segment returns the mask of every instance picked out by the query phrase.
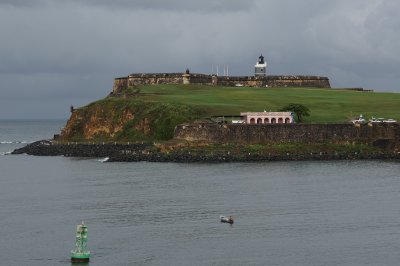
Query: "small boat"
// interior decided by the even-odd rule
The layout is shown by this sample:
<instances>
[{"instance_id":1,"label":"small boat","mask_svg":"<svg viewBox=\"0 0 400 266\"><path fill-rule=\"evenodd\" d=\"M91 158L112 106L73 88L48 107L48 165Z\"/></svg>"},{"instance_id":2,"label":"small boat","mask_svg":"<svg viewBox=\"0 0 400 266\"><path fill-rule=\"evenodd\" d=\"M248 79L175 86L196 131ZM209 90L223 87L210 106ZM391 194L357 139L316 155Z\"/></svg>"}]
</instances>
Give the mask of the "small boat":
<instances>
[{"instance_id":1,"label":"small boat","mask_svg":"<svg viewBox=\"0 0 400 266\"><path fill-rule=\"evenodd\" d=\"M87 226L86 226L83 221L82 224L77 225L75 249L71 251L71 262L74 263L85 263L89 262L90 255L90 251L88 250L87 249L87 231L88 233Z\"/></svg>"},{"instance_id":2,"label":"small boat","mask_svg":"<svg viewBox=\"0 0 400 266\"><path fill-rule=\"evenodd\" d=\"M234 222L234 220L232 216L227 217L225 216L220 216L220 220L222 223L226 223L233 224Z\"/></svg>"}]
</instances>

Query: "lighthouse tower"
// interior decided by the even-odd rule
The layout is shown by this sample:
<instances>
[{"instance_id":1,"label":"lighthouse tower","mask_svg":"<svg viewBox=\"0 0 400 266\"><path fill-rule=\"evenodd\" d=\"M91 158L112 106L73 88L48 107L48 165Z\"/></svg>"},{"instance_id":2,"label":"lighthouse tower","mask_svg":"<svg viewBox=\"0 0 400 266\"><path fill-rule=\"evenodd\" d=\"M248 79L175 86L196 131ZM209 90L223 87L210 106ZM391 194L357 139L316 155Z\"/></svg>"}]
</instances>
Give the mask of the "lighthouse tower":
<instances>
[{"instance_id":1,"label":"lighthouse tower","mask_svg":"<svg viewBox=\"0 0 400 266\"><path fill-rule=\"evenodd\" d=\"M264 58L262 54L261 54L258 60L258 61L255 66L255 77L264 77L266 76L266 72L267 64L264 60Z\"/></svg>"}]
</instances>

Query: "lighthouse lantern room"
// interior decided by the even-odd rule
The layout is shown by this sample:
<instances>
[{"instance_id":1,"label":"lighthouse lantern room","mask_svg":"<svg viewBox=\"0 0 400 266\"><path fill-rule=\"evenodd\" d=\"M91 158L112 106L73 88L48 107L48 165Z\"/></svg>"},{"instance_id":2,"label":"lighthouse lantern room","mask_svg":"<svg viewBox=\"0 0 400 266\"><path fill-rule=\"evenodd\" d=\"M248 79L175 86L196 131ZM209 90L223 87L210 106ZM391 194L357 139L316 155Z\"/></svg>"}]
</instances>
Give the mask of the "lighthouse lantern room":
<instances>
[{"instance_id":1,"label":"lighthouse lantern room","mask_svg":"<svg viewBox=\"0 0 400 266\"><path fill-rule=\"evenodd\" d=\"M258 60L258 61L255 66L255 77L264 77L266 76L266 72L267 64L265 60L264 62L264 58L262 54L261 54Z\"/></svg>"}]
</instances>

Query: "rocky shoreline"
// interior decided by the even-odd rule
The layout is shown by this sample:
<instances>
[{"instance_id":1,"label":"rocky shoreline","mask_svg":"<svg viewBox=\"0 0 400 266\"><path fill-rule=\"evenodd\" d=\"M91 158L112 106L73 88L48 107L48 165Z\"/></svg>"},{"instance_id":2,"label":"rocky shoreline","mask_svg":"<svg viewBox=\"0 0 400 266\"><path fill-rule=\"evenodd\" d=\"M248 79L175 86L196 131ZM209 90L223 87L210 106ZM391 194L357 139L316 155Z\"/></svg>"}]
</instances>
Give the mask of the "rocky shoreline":
<instances>
[{"instance_id":1,"label":"rocky shoreline","mask_svg":"<svg viewBox=\"0 0 400 266\"><path fill-rule=\"evenodd\" d=\"M62 156L73 157L108 158L107 162L137 162L141 161L156 162L176 162L180 163L201 162L213 163L224 162L251 162L274 161L305 161L313 160L317 161L324 160L370 160L374 159L385 160L400 160L400 153L386 150L364 151L346 151L302 152L290 153L286 152L262 153L242 151L232 153L220 150L218 151L196 149L192 150L188 149L176 149L169 152L157 150L154 145L149 143L135 144L124 144L112 143L92 144L70 143L55 143L49 140L41 140L33 143L19 149L14 150L11 154L25 154L39 156Z\"/></svg>"}]
</instances>

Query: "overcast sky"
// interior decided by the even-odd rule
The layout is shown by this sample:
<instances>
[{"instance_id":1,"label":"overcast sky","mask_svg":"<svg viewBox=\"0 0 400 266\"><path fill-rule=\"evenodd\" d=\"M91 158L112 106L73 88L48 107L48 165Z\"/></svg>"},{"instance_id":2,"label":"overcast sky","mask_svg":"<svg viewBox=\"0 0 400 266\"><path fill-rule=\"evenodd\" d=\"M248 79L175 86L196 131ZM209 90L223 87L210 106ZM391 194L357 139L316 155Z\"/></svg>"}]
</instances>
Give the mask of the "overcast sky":
<instances>
[{"instance_id":1,"label":"overcast sky","mask_svg":"<svg viewBox=\"0 0 400 266\"><path fill-rule=\"evenodd\" d=\"M210 73L213 65L229 65L229 75L252 75L257 58L262 52L268 63L268 72L273 75L288 74L328 76L333 87L361 87L382 91L400 92L400 1L396 0L183 0L0 0L0 119L31 118L68 118L70 104L77 107L104 97L111 91L114 78L137 72L182 72L188 67L192 73Z\"/></svg>"}]
</instances>

